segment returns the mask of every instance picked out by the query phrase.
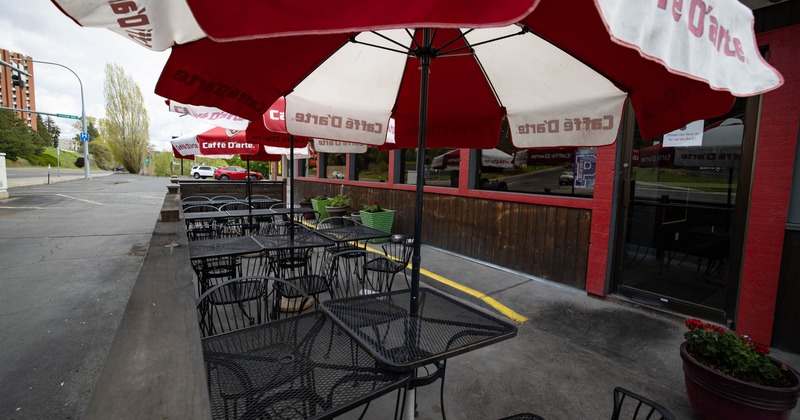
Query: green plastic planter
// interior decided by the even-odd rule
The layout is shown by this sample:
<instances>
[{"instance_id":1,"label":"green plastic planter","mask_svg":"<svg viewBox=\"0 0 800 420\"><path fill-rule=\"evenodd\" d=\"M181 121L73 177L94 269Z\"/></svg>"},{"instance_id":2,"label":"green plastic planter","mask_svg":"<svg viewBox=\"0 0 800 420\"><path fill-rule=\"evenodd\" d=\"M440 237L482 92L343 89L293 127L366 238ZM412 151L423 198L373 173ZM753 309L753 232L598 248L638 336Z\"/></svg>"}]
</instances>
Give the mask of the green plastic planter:
<instances>
[{"instance_id":1,"label":"green plastic planter","mask_svg":"<svg viewBox=\"0 0 800 420\"><path fill-rule=\"evenodd\" d=\"M388 210L384 209L384 211L373 213L363 211L359 212L361 219L363 225L389 233L391 233L395 214L395 210ZM374 243L379 243L388 241L388 237L386 238L374 239L370 241Z\"/></svg>"},{"instance_id":2,"label":"green plastic planter","mask_svg":"<svg viewBox=\"0 0 800 420\"><path fill-rule=\"evenodd\" d=\"M319 220L323 220L329 217L328 213L325 207L333 200L329 199L322 200L312 199L312 205L315 210L319 215Z\"/></svg>"}]
</instances>

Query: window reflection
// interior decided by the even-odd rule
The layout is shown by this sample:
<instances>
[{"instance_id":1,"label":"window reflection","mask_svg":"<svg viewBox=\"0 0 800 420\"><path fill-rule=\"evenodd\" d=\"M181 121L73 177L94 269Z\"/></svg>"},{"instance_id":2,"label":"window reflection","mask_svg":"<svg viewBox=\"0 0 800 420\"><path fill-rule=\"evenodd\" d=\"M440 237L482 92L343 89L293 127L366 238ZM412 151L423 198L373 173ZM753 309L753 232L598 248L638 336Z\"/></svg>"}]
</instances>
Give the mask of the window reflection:
<instances>
[{"instance_id":1,"label":"window reflection","mask_svg":"<svg viewBox=\"0 0 800 420\"><path fill-rule=\"evenodd\" d=\"M593 196L595 168L595 148L548 148L520 149L506 146L505 151L499 148L495 149L480 150L478 154L480 163L477 189L496 190L523 193L590 197Z\"/></svg>"},{"instance_id":2,"label":"window reflection","mask_svg":"<svg viewBox=\"0 0 800 420\"><path fill-rule=\"evenodd\" d=\"M356 167L356 179L361 181L382 182L387 182L389 175L389 151L384 151L374 147L370 147L366 153L358 154L353 154Z\"/></svg>"},{"instance_id":3,"label":"window reflection","mask_svg":"<svg viewBox=\"0 0 800 420\"><path fill-rule=\"evenodd\" d=\"M425 185L441 187L450 187L454 188L458 187L459 163L458 149L455 150L455 157L443 164L441 156L454 150L454 149L426 149L425 154L424 181ZM401 170L402 176L401 183L408 184L416 184L417 180L417 149L404 149L399 151Z\"/></svg>"}]
</instances>

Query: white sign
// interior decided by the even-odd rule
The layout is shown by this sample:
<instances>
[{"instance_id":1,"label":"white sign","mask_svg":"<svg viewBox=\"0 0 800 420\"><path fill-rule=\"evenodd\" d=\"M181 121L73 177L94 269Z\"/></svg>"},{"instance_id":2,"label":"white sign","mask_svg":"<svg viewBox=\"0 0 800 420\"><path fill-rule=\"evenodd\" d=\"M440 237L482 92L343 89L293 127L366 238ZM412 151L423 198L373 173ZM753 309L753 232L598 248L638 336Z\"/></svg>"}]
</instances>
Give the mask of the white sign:
<instances>
[{"instance_id":1,"label":"white sign","mask_svg":"<svg viewBox=\"0 0 800 420\"><path fill-rule=\"evenodd\" d=\"M704 125L704 120L699 120L688 124L682 128L666 134L663 137L663 147L676 147L701 146L702 144Z\"/></svg>"}]
</instances>

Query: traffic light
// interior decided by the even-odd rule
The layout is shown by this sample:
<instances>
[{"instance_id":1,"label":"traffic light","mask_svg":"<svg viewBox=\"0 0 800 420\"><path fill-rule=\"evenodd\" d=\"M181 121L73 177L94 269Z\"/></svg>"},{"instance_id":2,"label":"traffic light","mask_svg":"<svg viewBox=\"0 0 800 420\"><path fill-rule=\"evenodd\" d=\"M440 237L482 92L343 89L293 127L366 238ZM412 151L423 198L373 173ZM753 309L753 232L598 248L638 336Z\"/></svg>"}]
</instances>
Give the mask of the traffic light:
<instances>
[{"instance_id":1,"label":"traffic light","mask_svg":"<svg viewBox=\"0 0 800 420\"><path fill-rule=\"evenodd\" d=\"M18 86L22 88L26 87L25 86L25 82L22 78L21 74L17 72L12 71L11 76L12 82L12 86Z\"/></svg>"},{"instance_id":2,"label":"traffic light","mask_svg":"<svg viewBox=\"0 0 800 420\"><path fill-rule=\"evenodd\" d=\"M57 135L52 137L53 139L53 147L58 148L59 144L59 138Z\"/></svg>"}]
</instances>

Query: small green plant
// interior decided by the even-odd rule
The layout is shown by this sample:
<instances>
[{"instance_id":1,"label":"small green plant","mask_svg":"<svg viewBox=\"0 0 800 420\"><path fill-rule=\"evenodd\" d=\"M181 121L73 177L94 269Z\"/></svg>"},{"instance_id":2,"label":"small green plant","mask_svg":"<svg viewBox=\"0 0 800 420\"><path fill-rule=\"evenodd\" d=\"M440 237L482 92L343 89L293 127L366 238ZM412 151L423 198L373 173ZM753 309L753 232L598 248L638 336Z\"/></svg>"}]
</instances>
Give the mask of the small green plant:
<instances>
[{"instance_id":1,"label":"small green plant","mask_svg":"<svg viewBox=\"0 0 800 420\"><path fill-rule=\"evenodd\" d=\"M319 201L328 200L329 198L327 194L323 194L315 197L312 199Z\"/></svg>"},{"instance_id":2,"label":"small green plant","mask_svg":"<svg viewBox=\"0 0 800 420\"><path fill-rule=\"evenodd\" d=\"M311 203L311 201L313 197L309 195L307 195L303 197L300 202L303 203Z\"/></svg>"},{"instance_id":3,"label":"small green plant","mask_svg":"<svg viewBox=\"0 0 800 420\"><path fill-rule=\"evenodd\" d=\"M766 346L753 342L748 336L740 336L721 327L706 323L696 319L690 319L685 322L688 329L684 336L688 343L687 350L696 360L712 369L740 380L767 386L778 387L785 387L789 385L784 372L788 370L785 366L777 366L768 356L769 350Z\"/></svg>"},{"instance_id":4,"label":"small green plant","mask_svg":"<svg viewBox=\"0 0 800 420\"><path fill-rule=\"evenodd\" d=\"M334 196L331 200L327 205L329 207L349 207L351 202L351 200L348 196L341 194L337 194L339 195Z\"/></svg>"},{"instance_id":5,"label":"small green plant","mask_svg":"<svg viewBox=\"0 0 800 420\"><path fill-rule=\"evenodd\" d=\"M375 213L383 211L383 209L380 204L379 201L375 200L372 205L365 205L362 210L364 212L371 213Z\"/></svg>"}]
</instances>

